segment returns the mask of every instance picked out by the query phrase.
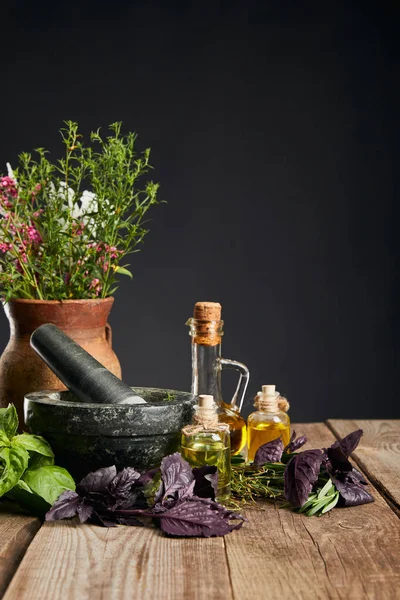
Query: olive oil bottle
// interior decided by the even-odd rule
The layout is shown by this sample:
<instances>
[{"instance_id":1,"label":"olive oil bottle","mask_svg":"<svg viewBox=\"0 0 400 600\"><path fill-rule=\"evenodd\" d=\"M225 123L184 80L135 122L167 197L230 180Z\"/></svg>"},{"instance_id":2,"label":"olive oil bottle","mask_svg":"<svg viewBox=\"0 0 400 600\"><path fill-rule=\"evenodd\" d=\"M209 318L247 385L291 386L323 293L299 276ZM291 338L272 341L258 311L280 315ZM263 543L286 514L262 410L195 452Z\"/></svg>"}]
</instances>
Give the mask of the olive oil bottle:
<instances>
[{"instance_id":1,"label":"olive oil bottle","mask_svg":"<svg viewBox=\"0 0 400 600\"><path fill-rule=\"evenodd\" d=\"M284 447L290 442L290 420L288 416L284 411L280 410L279 404L281 398L274 385L262 385L262 391L257 394L254 405L258 410L249 415L247 424L248 446L248 459L253 460L256 452L260 446L281 436Z\"/></svg>"},{"instance_id":2,"label":"olive oil bottle","mask_svg":"<svg viewBox=\"0 0 400 600\"><path fill-rule=\"evenodd\" d=\"M245 449L247 440L246 423L240 412L249 379L249 372L246 366L239 362L233 360L221 358L221 342L223 334L223 322L221 318L221 304L213 302L196 302L194 309L193 317L186 322L190 327L190 335L192 339L192 392L196 397L201 394L212 395L215 400L219 422L229 425L231 444L231 455L238 455ZM240 375L236 391L230 403L224 402L222 398L221 381L221 374L223 369L235 369Z\"/></svg>"},{"instance_id":3,"label":"olive oil bottle","mask_svg":"<svg viewBox=\"0 0 400 600\"><path fill-rule=\"evenodd\" d=\"M218 481L216 500L220 502L226 501L230 495L231 464L230 453L230 438L228 425L218 422L217 408L212 395L200 395L193 420L193 424L183 428L181 434L181 455L192 467L213 466L217 467Z\"/></svg>"}]
</instances>

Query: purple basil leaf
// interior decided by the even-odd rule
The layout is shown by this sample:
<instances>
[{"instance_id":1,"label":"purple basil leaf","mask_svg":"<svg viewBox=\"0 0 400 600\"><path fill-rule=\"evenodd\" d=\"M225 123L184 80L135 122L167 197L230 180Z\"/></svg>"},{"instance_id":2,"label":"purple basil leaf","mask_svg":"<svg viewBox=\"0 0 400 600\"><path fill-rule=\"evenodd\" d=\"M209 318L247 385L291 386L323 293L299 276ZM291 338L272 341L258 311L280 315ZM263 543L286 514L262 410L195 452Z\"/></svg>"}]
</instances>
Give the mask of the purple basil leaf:
<instances>
[{"instance_id":1,"label":"purple basil leaf","mask_svg":"<svg viewBox=\"0 0 400 600\"><path fill-rule=\"evenodd\" d=\"M135 526L144 527L146 524L139 519L133 516L129 517L121 517L117 519L118 524L129 526Z\"/></svg>"},{"instance_id":2,"label":"purple basil leaf","mask_svg":"<svg viewBox=\"0 0 400 600\"><path fill-rule=\"evenodd\" d=\"M141 486L143 486L151 482L154 478L159 472L160 471L159 467L155 468L147 471L142 474L138 480L137 484Z\"/></svg>"},{"instance_id":3,"label":"purple basil leaf","mask_svg":"<svg viewBox=\"0 0 400 600\"><path fill-rule=\"evenodd\" d=\"M87 504L83 501L78 505L77 512L79 517L80 523L83 523L87 521L91 516L93 512L93 507Z\"/></svg>"},{"instance_id":4,"label":"purple basil leaf","mask_svg":"<svg viewBox=\"0 0 400 600\"><path fill-rule=\"evenodd\" d=\"M189 465L178 452L164 458L161 463L161 467L160 467L163 484L163 501L170 496L174 496L179 489L183 488L194 479L192 469Z\"/></svg>"},{"instance_id":5,"label":"purple basil leaf","mask_svg":"<svg viewBox=\"0 0 400 600\"><path fill-rule=\"evenodd\" d=\"M295 507L301 507L307 500L312 488L318 477L323 457L323 451L316 449L304 451L294 456L287 464L284 474L284 492L286 500L290 502Z\"/></svg>"},{"instance_id":6,"label":"purple basil leaf","mask_svg":"<svg viewBox=\"0 0 400 600\"><path fill-rule=\"evenodd\" d=\"M281 437L261 445L256 452L254 459L254 465L260 466L268 462L274 463L275 462L279 462L281 459L283 451L283 443Z\"/></svg>"},{"instance_id":7,"label":"purple basil leaf","mask_svg":"<svg viewBox=\"0 0 400 600\"><path fill-rule=\"evenodd\" d=\"M370 493L366 490L364 485L357 481L353 481L348 476L344 482L336 478L331 478L339 493L342 501L341 504L347 507L360 505L374 501L374 499Z\"/></svg>"},{"instance_id":8,"label":"purple basil leaf","mask_svg":"<svg viewBox=\"0 0 400 600\"><path fill-rule=\"evenodd\" d=\"M295 439L296 437L296 432L293 430L290 440L286 447L284 448L283 452L288 452L290 446Z\"/></svg>"},{"instance_id":9,"label":"purple basil leaf","mask_svg":"<svg viewBox=\"0 0 400 600\"><path fill-rule=\"evenodd\" d=\"M194 493L195 482L194 480L188 484L183 488L180 488L177 493L179 501L191 498L192 497Z\"/></svg>"},{"instance_id":10,"label":"purple basil leaf","mask_svg":"<svg viewBox=\"0 0 400 600\"><path fill-rule=\"evenodd\" d=\"M75 491L67 490L62 493L47 513L46 512L45 519L47 521L55 521L61 519L74 517L77 513L80 500L79 496Z\"/></svg>"},{"instance_id":11,"label":"purple basil leaf","mask_svg":"<svg viewBox=\"0 0 400 600\"><path fill-rule=\"evenodd\" d=\"M193 472L195 483L193 494L199 497L215 499L217 490L218 482L218 472L216 466L210 466L206 465L198 468L193 468Z\"/></svg>"},{"instance_id":12,"label":"purple basil leaf","mask_svg":"<svg viewBox=\"0 0 400 600\"><path fill-rule=\"evenodd\" d=\"M368 483L365 478L363 474L359 471L353 467L352 471L349 474L353 482L358 482L364 485L368 485Z\"/></svg>"},{"instance_id":13,"label":"purple basil leaf","mask_svg":"<svg viewBox=\"0 0 400 600\"><path fill-rule=\"evenodd\" d=\"M328 471L332 474L339 472L349 472L352 470L352 466L350 462L340 446L331 447L326 450L329 462L326 466Z\"/></svg>"},{"instance_id":14,"label":"purple basil leaf","mask_svg":"<svg viewBox=\"0 0 400 600\"><path fill-rule=\"evenodd\" d=\"M116 527L117 523L117 520L114 513L108 511L100 513L94 510L91 515L91 522L98 525L109 528L112 527Z\"/></svg>"},{"instance_id":15,"label":"purple basil leaf","mask_svg":"<svg viewBox=\"0 0 400 600\"><path fill-rule=\"evenodd\" d=\"M307 443L307 438L305 435L301 436L296 439L295 438L295 432L293 432L294 436L293 438L293 434L290 443L285 447L284 452L292 453L295 452L305 444Z\"/></svg>"},{"instance_id":16,"label":"purple basil leaf","mask_svg":"<svg viewBox=\"0 0 400 600\"><path fill-rule=\"evenodd\" d=\"M363 429L358 429L345 436L341 441L337 441L332 444L331 448L340 447L346 457L349 457L359 444L360 439L363 434Z\"/></svg>"},{"instance_id":17,"label":"purple basil leaf","mask_svg":"<svg viewBox=\"0 0 400 600\"><path fill-rule=\"evenodd\" d=\"M110 508L123 507L128 507L133 505L137 499L138 495L138 490L134 490L133 488L140 477L140 473L135 470L134 468L128 467L119 472L109 485L108 490L113 500L110 504Z\"/></svg>"},{"instance_id":18,"label":"purple basil leaf","mask_svg":"<svg viewBox=\"0 0 400 600\"><path fill-rule=\"evenodd\" d=\"M227 510L225 515L220 509L216 510L211 504L204 503L200 498L192 497L191 499L176 503L173 507L164 512L153 516L160 519L160 525L162 530L166 533L175 536L194 536L199 537L222 536L227 534L237 527L237 523L233 526L230 522L230 519L238 518L238 516L233 516L231 512Z\"/></svg>"},{"instance_id":19,"label":"purple basil leaf","mask_svg":"<svg viewBox=\"0 0 400 600\"><path fill-rule=\"evenodd\" d=\"M79 492L85 494L94 492L97 493L106 493L108 487L116 476L117 472L115 465L110 467L102 468L94 472L89 473L86 477L83 478L77 487Z\"/></svg>"}]
</instances>

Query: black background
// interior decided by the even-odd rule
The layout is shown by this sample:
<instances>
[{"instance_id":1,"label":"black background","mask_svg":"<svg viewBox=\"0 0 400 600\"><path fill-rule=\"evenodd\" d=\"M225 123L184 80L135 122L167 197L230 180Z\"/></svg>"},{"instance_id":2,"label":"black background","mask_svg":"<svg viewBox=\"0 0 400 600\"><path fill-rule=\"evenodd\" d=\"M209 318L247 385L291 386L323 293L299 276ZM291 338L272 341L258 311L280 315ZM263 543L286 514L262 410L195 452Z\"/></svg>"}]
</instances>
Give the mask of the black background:
<instances>
[{"instance_id":1,"label":"black background","mask_svg":"<svg viewBox=\"0 0 400 600\"><path fill-rule=\"evenodd\" d=\"M183 389L190 388L190 341L185 323L196 300L221 301L225 323L224 356L246 362L252 374L245 412L250 411L251 399L263 383L274 383L290 399L292 420L314 421L332 417L399 417L397 359L398 337L396 263L399 253L396 207L398 187L399 124L399 14L394 3L340 2L207 1L73 2L19 2L2 7L2 46L0 163L15 162L18 152L44 145L56 155L61 148L57 132L64 119L78 120L84 133L121 119L126 129L138 131L141 148L151 146L155 180L161 181L161 197L169 203L154 208L151 229L141 253L133 258L134 281L121 281L112 315L114 342L127 383ZM8 324L1 314L0 345L2 349L8 340ZM235 380L227 373L224 388L228 400Z\"/></svg>"}]
</instances>

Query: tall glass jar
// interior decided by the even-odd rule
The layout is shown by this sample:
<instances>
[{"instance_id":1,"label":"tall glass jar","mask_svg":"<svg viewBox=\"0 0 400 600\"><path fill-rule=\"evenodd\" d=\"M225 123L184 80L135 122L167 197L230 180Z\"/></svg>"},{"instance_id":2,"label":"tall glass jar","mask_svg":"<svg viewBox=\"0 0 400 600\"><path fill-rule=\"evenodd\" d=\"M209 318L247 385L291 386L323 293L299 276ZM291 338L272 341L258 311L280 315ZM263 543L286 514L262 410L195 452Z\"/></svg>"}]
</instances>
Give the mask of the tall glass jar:
<instances>
[{"instance_id":1,"label":"tall glass jar","mask_svg":"<svg viewBox=\"0 0 400 600\"><path fill-rule=\"evenodd\" d=\"M218 407L218 421L229 425L231 445L231 454L236 455L243 451L247 442L246 423L240 413L249 379L249 371L245 365L233 360L221 358L221 343L223 332L223 322L221 318L221 307L220 303L200 302L195 305L194 317L186 321L190 328L190 335L192 339L192 394L196 396L205 394L214 396L214 400ZM237 370L240 374L238 384L234 395L230 403L224 402L222 397L221 378L222 370L227 368Z\"/></svg>"}]
</instances>

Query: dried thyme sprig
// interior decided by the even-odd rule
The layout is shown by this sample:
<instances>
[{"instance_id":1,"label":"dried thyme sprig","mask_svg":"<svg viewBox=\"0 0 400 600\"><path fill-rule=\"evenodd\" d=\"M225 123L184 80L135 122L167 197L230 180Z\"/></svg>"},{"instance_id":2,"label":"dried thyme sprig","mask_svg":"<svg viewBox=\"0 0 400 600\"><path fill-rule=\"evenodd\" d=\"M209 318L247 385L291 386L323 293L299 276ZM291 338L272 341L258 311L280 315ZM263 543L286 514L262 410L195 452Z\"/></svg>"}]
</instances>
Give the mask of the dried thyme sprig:
<instances>
[{"instance_id":1,"label":"dried thyme sprig","mask_svg":"<svg viewBox=\"0 0 400 600\"><path fill-rule=\"evenodd\" d=\"M276 500L284 498L284 475L285 465L282 463L267 463L261 467L252 466L247 464L242 466L236 465L232 465L231 486L231 491L233 499L240 502L254 504L257 499L268 499Z\"/></svg>"}]
</instances>

